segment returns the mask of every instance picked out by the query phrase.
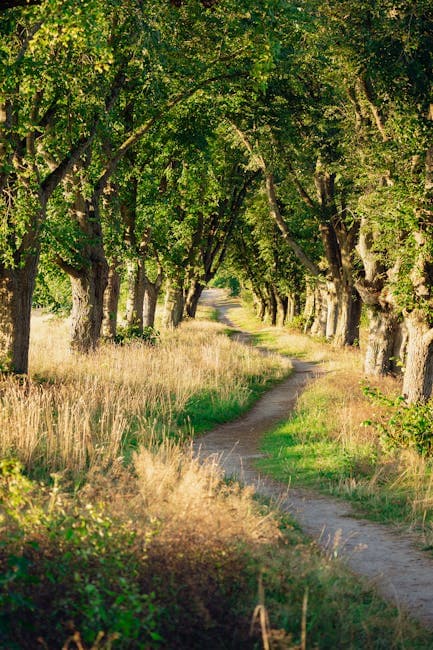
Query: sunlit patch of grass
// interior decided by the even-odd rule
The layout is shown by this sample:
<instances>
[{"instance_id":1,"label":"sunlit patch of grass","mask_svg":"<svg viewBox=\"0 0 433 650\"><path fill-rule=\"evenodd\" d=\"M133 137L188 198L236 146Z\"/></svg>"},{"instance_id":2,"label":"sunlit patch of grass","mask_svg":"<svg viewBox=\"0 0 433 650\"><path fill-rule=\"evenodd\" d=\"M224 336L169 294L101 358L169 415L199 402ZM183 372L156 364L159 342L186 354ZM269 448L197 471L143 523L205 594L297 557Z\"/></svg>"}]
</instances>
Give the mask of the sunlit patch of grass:
<instances>
[{"instance_id":1,"label":"sunlit patch of grass","mask_svg":"<svg viewBox=\"0 0 433 650\"><path fill-rule=\"evenodd\" d=\"M264 436L263 445L266 457L260 464L261 469L284 481L316 488L350 500L365 514L377 520L403 524L419 531L424 544L428 546L433 542L433 470L432 461L419 455L413 450L389 450L383 446L377 428L367 423L382 420L385 416L386 407L374 404L360 390L364 380L356 352L336 351L326 344L326 362L322 365L323 371L307 388L300 398L295 412L292 418ZM398 395L399 385L397 379L387 378L373 382L387 395Z\"/></svg>"},{"instance_id":2,"label":"sunlit patch of grass","mask_svg":"<svg viewBox=\"0 0 433 650\"><path fill-rule=\"evenodd\" d=\"M226 336L224 326L210 321L189 321L176 331L162 333L160 342L154 347L138 342L120 346L107 343L91 354L80 356L69 353L67 325L64 321L39 314L34 317L30 360L31 377L25 385L12 378L3 378L0 385L0 454L18 457L29 471L41 473L66 470L72 475L80 475L92 466L105 467L129 457L133 449L158 435L162 440L165 436L186 437L240 415L269 385L287 374L289 367L277 356L263 356L256 350L231 340Z\"/></svg>"}]
</instances>

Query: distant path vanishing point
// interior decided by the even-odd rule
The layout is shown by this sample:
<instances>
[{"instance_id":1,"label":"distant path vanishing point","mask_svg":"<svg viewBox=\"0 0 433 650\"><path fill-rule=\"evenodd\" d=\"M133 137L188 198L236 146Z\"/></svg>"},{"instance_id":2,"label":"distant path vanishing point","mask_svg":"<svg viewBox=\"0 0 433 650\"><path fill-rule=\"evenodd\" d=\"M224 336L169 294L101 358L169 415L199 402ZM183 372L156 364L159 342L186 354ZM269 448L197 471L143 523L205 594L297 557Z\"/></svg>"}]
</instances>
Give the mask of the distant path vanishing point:
<instances>
[{"instance_id":1,"label":"distant path vanishing point","mask_svg":"<svg viewBox=\"0 0 433 650\"><path fill-rule=\"evenodd\" d=\"M338 554L352 571L371 580L381 595L398 605L433 632L433 558L425 552L416 549L416 537L394 531L386 524L377 524L361 518L354 513L349 503L323 495L310 490L290 487L260 474L254 466L254 460L264 455L260 453L260 440L262 435L280 421L288 417L295 406L298 397L308 382L313 380L317 370L315 364L294 359L291 376L264 394L248 413L233 421L219 426L196 440L194 444L195 451L201 458L218 457L226 475L237 478L246 484L254 486L257 492L276 501L280 509L289 513L297 520L304 531L313 538L324 548L330 550L338 546ZM229 305L221 303L222 292L218 290L206 290L202 302L217 307L220 321L232 326L226 315L227 310L238 305L235 301ZM246 343L248 339L248 332L241 332L238 338Z\"/></svg>"}]
</instances>

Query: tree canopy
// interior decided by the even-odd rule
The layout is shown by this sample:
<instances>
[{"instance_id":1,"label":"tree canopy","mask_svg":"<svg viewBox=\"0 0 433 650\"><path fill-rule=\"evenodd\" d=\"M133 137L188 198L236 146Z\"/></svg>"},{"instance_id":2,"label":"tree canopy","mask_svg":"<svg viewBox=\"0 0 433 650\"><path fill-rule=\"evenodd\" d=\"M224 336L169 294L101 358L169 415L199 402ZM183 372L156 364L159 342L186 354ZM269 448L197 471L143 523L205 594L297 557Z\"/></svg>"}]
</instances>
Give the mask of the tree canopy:
<instances>
[{"instance_id":1,"label":"tree canopy","mask_svg":"<svg viewBox=\"0 0 433 650\"><path fill-rule=\"evenodd\" d=\"M391 3L305 0L301 2L213 0L126 0L44 0L3 2L0 14L0 361L2 371L27 372L31 304L38 268L46 268L45 279L53 278L55 264L69 277L72 291L72 348L84 352L96 346L102 329L114 337L120 278L126 279L128 287L127 323L137 328L153 323L154 303L165 281L167 324L176 325L185 313L193 317L200 293L224 264L253 292L260 314L281 323L300 312L305 327L342 345L358 344L361 305L369 318L366 373L395 373L397 356L405 365L403 392L411 402L430 398L433 379L433 209L432 10L428 1Z\"/></svg>"}]
</instances>

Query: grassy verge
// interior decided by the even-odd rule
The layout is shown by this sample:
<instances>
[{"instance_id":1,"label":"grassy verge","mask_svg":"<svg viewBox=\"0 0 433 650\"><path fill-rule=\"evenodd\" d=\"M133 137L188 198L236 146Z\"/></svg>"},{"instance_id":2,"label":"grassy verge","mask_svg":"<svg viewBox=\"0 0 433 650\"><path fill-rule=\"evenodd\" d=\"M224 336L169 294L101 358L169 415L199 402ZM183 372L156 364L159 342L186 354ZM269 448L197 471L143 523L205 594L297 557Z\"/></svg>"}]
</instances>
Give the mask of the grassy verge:
<instances>
[{"instance_id":1,"label":"grassy verge","mask_svg":"<svg viewBox=\"0 0 433 650\"><path fill-rule=\"evenodd\" d=\"M165 335L159 346L108 346L85 358L69 358L65 345L66 335L62 325L42 322L34 330L32 357L33 380L23 385L11 380L3 380L0 407L1 441L0 484L0 649L63 648L70 650L150 649L259 649L268 643L273 650L298 650L305 647L361 649L430 649L432 638L343 569L335 558L322 555L290 522L253 498L252 490L222 480L220 467L210 462L202 465L195 460L187 441L170 434L196 418L198 425L213 421L234 395L244 409L253 395L288 371L276 357L266 357L219 334L225 329L214 323L188 324L179 331Z\"/></svg>"},{"instance_id":2,"label":"grassy verge","mask_svg":"<svg viewBox=\"0 0 433 650\"><path fill-rule=\"evenodd\" d=\"M264 358L258 351L229 340L222 325L207 321L188 322L177 331L162 333L160 343L154 347L139 342L122 346L106 345L84 357L72 356L67 349L67 324L42 318L35 318L31 356L31 379L24 387L14 379L1 379L0 410L0 455L11 455L20 460L29 472L39 476L65 470L70 477L80 477L93 467L107 467L129 457L132 451L148 441L168 436L183 438L237 416L247 409L271 382L278 381L290 371L290 364L283 364L277 356Z\"/></svg>"},{"instance_id":3,"label":"grassy verge","mask_svg":"<svg viewBox=\"0 0 433 650\"><path fill-rule=\"evenodd\" d=\"M433 548L433 461L419 454L413 445L399 446L381 431L394 412L391 406L370 399L362 390L366 382L361 369L362 355L356 351L336 350L330 345L292 331L264 327L248 310L234 309L228 313L237 326L252 330L257 342L283 354L318 361L320 370L318 378L307 388L300 398L294 416L265 435L262 448L267 457L258 463L262 470L283 481L313 488L347 499L365 515L376 520L402 525L418 532L423 547ZM399 381L389 378L368 383L392 401L399 392ZM413 420L409 424L415 427L417 423Z\"/></svg>"},{"instance_id":4,"label":"grassy verge","mask_svg":"<svg viewBox=\"0 0 433 650\"><path fill-rule=\"evenodd\" d=\"M2 463L0 475L2 506L0 561L0 647L10 650L42 648L99 649L118 648L159 649L257 649L264 646L264 638L272 649L298 650L302 647L329 649L430 649L432 637L401 616L397 609L384 603L372 590L345 571L333 557L325 557L289 523L253 500L250 490L223 483L216 465L199 465L189 452L170 441L155 449L143 449L133 457L133 467L106 473L95 473L74 497L58 483L50 489L27 479L13 462Z\"/></svg>"}]
</instances>

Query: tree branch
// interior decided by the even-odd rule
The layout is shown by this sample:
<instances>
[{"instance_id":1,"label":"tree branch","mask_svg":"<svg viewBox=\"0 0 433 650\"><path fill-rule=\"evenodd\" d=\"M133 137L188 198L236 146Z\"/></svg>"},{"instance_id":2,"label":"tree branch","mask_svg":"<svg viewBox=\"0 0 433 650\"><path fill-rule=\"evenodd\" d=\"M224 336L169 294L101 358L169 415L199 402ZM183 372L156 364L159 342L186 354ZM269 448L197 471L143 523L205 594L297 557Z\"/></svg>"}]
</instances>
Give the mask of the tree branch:
<instances>
[{"instance_id":1,"label":"tree branch","mask_svg":"<svg viewBox=\"0 0 433 650\"><path fill-rule=\"evenodd\" d=\"M102 192L108 180L119 162L126 152L148 133L151 128L169 111L177 105L191 97L201 89L217 81L243 76L243 73L236 73L229 75L223 75L209 78L201 82L192 88L174 97L150 119L130 134L118 148L108 163L104 171L97 182L96 193Z\"/></svg>"}]
</instances>

